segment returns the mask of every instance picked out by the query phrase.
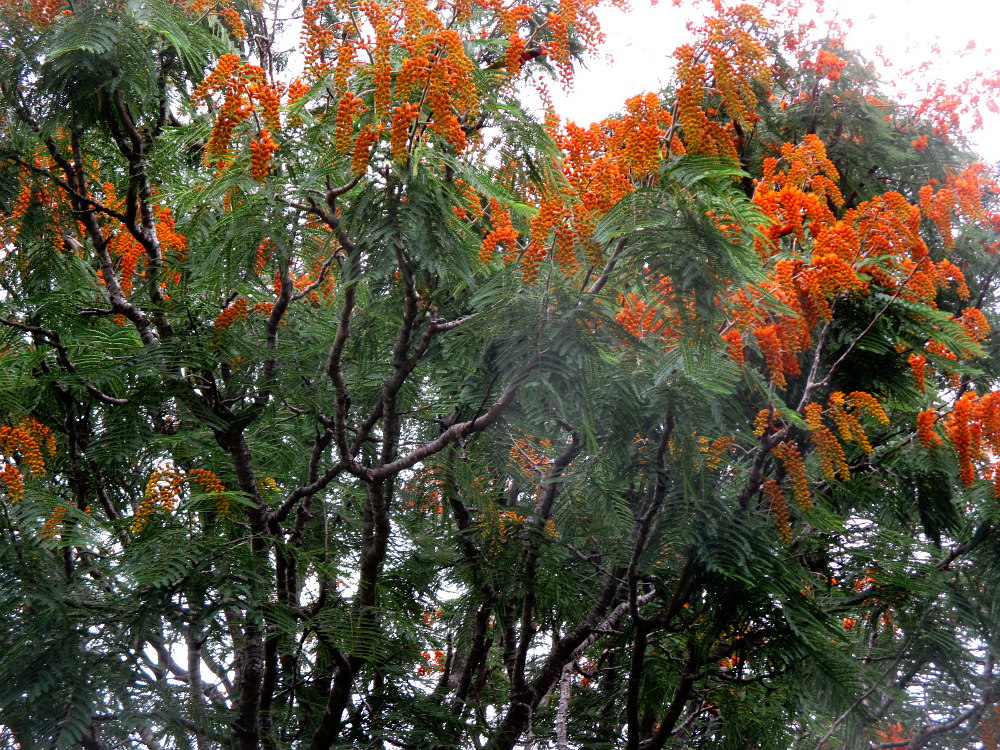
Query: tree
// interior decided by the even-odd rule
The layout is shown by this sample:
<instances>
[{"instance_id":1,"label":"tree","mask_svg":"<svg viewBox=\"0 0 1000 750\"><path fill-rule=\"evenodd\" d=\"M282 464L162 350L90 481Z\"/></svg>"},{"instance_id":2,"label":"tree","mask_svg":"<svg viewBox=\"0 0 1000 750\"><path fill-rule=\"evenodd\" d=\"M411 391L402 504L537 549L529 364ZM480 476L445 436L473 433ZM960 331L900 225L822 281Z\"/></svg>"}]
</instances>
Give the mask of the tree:
<instances>
[{"instance_id":1,"label":"tree","mask_svg":"<svg viewBox=\"0 0 1000 750\"><path fill-rule=\"evenodd\" d=\"M997 748L998 736L1000 397L994 338L1000 219L994 175L967 153L957 122L985 91L907 106L888 100L865 61L799 21L788 4L712 6L676 55L676 82L664 92L631 98L617 114L587 128L530 110L523 92L550 74L568 82L574 60L600 41L594 0L549 3L201 0L9 0L0 10L0 238L2 273L0 637L0 736L7 748L628 748Z\"/></svg>"}]
</instances>

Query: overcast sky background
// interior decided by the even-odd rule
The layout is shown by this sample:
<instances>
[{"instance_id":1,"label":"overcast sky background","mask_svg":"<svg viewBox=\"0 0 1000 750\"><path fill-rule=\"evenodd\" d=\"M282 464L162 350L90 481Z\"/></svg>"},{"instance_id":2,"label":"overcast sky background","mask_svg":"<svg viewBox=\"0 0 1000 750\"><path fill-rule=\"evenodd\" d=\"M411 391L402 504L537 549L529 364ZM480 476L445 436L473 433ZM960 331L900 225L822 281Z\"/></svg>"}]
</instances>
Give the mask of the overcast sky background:
<instances>
[{"instance_id":1,"label":"overcast sky background","mask_svg":"<svg viewBox=\"0 0 1000 750\"><path fill-rule=\"evenodd\" d=\"M827 12L855 20L846 43L876 62L875 48L882 46L890 60L899 61L896 71L930 58L930 45L937 44L941 49L934 77L956 82L978 70L990 72L1000 69L1000 3L991 10L988 0L882 0L827 0ZM599 13L607 39L605 53L589 60L586 69L579 69L572 90L566 93L553 84L550 88L557 111L566 119L582 123L594 122L618 110L627 97L647 91L657 91L670 80L673 49L689 39L684 25L691 12L664 0L654 7L646 0L632 0L634 8L627 13L609 9ZM1000 117L984 112L986 127L974 137L979 153L989 161L1000 161ZM972 39L978 44L976 53L961 60L956 56ZM986 52L996 42L997 51ZM893 77L890 69L884 76Z\"/></svg>"}]
</instances>

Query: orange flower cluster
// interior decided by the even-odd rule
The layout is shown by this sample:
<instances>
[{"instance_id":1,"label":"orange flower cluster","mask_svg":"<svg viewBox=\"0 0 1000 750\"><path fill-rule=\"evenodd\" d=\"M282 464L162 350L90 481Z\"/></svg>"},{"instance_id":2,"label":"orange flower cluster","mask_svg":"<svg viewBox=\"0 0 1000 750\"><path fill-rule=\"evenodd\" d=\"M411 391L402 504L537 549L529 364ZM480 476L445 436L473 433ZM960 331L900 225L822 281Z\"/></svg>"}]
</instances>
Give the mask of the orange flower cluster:
<instances>
[{"instance_id":1,"label":"orange flower cluster","mask_svg":"<svg viewBox=\"0 0 1000 750\"><path fill-rule=\"evenodd\" d=\"M821 229L837 226L830 206L842 206L844 201L836 182L840 178L836 168L827 156L825 146L817 136L809 134L797 145L786 143L782 145L779 158L769 157L764 160L762 176L755 191L754 201L778 222L766 232L772 240L787 234L794 234L800 241L805 239L805 221L809 220L810 234L818 238ZM827 243L816 250L821 254L832 254L850 261L855 240L845 228L839 227L826 239Z\"/></svg>"},{"instance_id":2,"label":"orange flower cluster","mask_svg":"<svg viewBox=\"0 0 1000 750\"><path fill-rule=\"evenodd\" d=\"M810 492L803 458L797 447L792 443L784 441L774 448L775 455L781 463L790 481L793 498L800 509L807 512L813 505Z\"/></svg>"},{"instance_id":3,"label":"orange flower cluster","mask_svg":"<svg viewBox=\"0 0 1000 750\"><path fill-rule=\"evenodd\" d=\"M845 214L844 221L852 225L858 237L864 238L859 248L858 269L888 291L895 292L905 284L902 294L904 298L934 307L938 288L952 278L961 278L957 268L952 269L948 260L936 265L930 258L928 249L920 233L920 209L910 204L898 192L888 192L859 205Z\"/></svg>"},{"instance_id":4,"label":"orange flower cluster","mask_svg":"<svg viewBox=\"0 0 1000 750\"><path fill-rule=\"evenodd\" d=\"M229 28L234 41L243 42L247 35L245 26L239 13L233 4L233 0L173 0L179 4L184 6L189 12L200 15L218 15Z\"/></svg>"},{"instance_id":5,"label":"orange flower cluster","mask_svg":"<svg viewBox=\"0 0 1000 750\"><path fill-rule=\"evenodd\" d=\"M810 135L799 145L784 144L779 158L767 158L753 201L775 222L760 229L771 242L759 241L756 247L763 260L774 259L769 281L759 287L740 290L725 301L730 324L726 339L745 341L751 332L776 388L786 388L789 378L800 374L799 355L812 346L815 326L832 320L835 301L845 296L870 294L873 283L888 291L899 291L908 299L932 305L940 287L953 283L961 295L966 289L960 270L947 260L933 263L920 236L920 212L897 193L889 193L857 206L838 219L833 210L844 202L836 185L838 174L819 139ZM779 313L770 301L775 298L793 314ZM778 242L788 235L794 239L790 244Z\"/></svg>"},{"instance_id":6,"label":"orange flower cluster","mask_svg":"<svg viewBox=\"0 0 1000 750\"><path fill-rule=\"evenodd\" d=\"M30 220L43 236L58 238L68 234L76 234L72 228L78 225L62 190L53 190L26 169L22 169L17 180L18 186L17 197L0 212L0 245L4 250L0 260L0 274L4 273L4 265L12 271L24 273L30 272L27 249L17 244L21 228L26 220ZM54 166L50 157L37 155L33 165L39 169L50 169ZM65 243L59 242L57 249L62 252Z\"/></svg>"},{"instance_id":7,"label":"orange flower cluster","mask_svg":"<svg viewBox=\"0 0 1000 750\"><path fill-rule=\"evenodd\" d=\"M232 325L246 320L248 312L248 301L244 298L239 298L224 309L217 317L212 326L218 329L229 329Z\"/></svg>"},{"instance_id":8,"label":"orange flower cluster","mask_svg":"<svg viewBox=\"0 0 1000 750\"><path fill-rule=\"evenodd\" d=\"M886 425L890 422L881 404L872 396L864 392L854 392L847 396L840 392L834 392L829 398L830 414L843 441L856 443L863 452L870 455L873 451L872 447L865 431L858 417L859 414L868 414L881 424Z\"/></svg>"},{"instance_id":9,"label":"orange flower cluster","mask_svg":"<svg viewBox=\"0 0 1000 750\"><path fill-rule=\"evenodd\" d=\"M425 105L430 112L428 123L431 132L437 135L455 151L460 153L466 148L468 140L459 118L472 118L478 113L479 101L473 78L475 66L467 55L461 38L455 30L441 29L415 37L409 44L411 56L404 61L396 83L397 99L409 99L415 96L422 96Z\"/></svg>"},{"instance_id":10,"label":"orange flower cluster","mask_svg":"<svg viewBox=\"0 0 1000 750\"><path fill-rule=\"evenodd\" d=\"M791 543L793 536L790 518L789 509L782 490L779 483L772 479L765 481L762 487L762 492L770 510L773 514L780 538L786 543Z\"/></svg>"},{"instance_id":11,"label":"orange flower cluster","mask_svg":"<svg viewBox=\"0 0 1000 750\"><path fill-rule=\"evenodd\" d=\"M717 93L726 116L744 128L757 119L755 85L769 87L771 78L767 50L750 30L770 25L757 9L745 4L724 10L719 6L720 16L707 19L704 26L694 30L702 35L701 46L683 45L675 51L679 84L677 91L677 111L687 149L690 153L737 157L736 130L710 118L709 109L703 105L706 92Z\"/></svg>"},{"instance_id":12,"label":"orange flower cluster","mask_svg":"<svg viewBox=\"0 0 1000 750\"><path fill-rule=\"evenodd\" d=\"M234 8L230 2L222 5L217 11L218 14L224 21L229 28L234 39L238 42L245 41L247 34L246 29L238 11Z\"/></svg>"},{"instance_id":13,"label":"orange flower cluster","mask_svg":"<svg viewBox=\"0 0 1000 750\"><path fill-rule=\"evenodd\" d=\"M520 532L523 528L526 517L515 508L503 507L498 508L494 503L488 502L481 518L477 523L483 534L490 554L495 557L500 555L505 545L505 539ZM553 532L558 533L553 524ZM548 528L545 533L549 533Z\"/></svg>"},{"instance_id":14,"label":"orange flower cluster","mask_svg":"<svg viewBox=\"0 0 1000 750\"><path fill-rule=\"evenodd\" d=\"M552 173L560 176L535 187L531 197L540 209L531 222L531 240L522 258L522 278L528 283L535 283L541 262L551 252L564 274L573 274L583 260L592 265L602 264L602 249L593 238L594 228L607 211L630 192L654 179L660 163L668 151L683 152L683 145L675 136L671 145L666 142L672 120L655 93L628 98L621 114L583 128L571 122L562 127L555 115L548 116L546 128L562 152L562 158L552 160Z\"/></svg>"},{"instance_id":15,"label":"orange flower cluster","mask_svg":"<svg viewBox=\"0 0 1000 750\"><path fill-rule=\"evenodd\" d=\"M677 74L681 83L677 90L677 117L681 127L686 151L693 154L698 154L729 157L734 160L738 160L738 154L732 138L724 126L709 118L703 105L703 101L708 75L707 66L699 60L696 48L690 45L683 45L676 50L674 54L678 61Z\"/></svg>"},{"instance_id":16,"label":"orange flower cluster","mask_svg":"<svg viewBox=\"0 0 1000 750\"><path fill-rule=\"evenodd\" d=\"M911 739L912 733L905 733L901 724L897 723L874 731L875 735L888 743L900 743L899 747L905 742Z\"/></svg>"},{"instance_id":17,"label":"orange flower cluster","mask_svg":"<svg viewBox=\"0 0 1000 750\"><path fill-rule=\"evenodd\" d=\"M402 162L406 160L408 151L407 146L413 127L419 116L419 105L412 103L405 103L393 109L390 136L391 151L393 160L397 162Z\"/></svg>"},{"instance_id":18,"label":"orange flower cluster","mask_svg":"<svg viewBox=\"0 0 1000 750\"><path fill-rule=\"evenodd\" d=\"M949 188L941 189L935 193L933 185L929 184L922 186L918 193L922 212L928 218L937 226L945 248L953 249L955 244L952 223L952 216L955 206L954 191Z\"/></svg>"},{"instance_id":19,"label":"orange flower cluster","mask_svg":"<svg viewBox=\"0 0 1000 750\"><path fill-rule=\"evenodd\" d=\"M57 537L62 530L64 519L67 509L64 505L58 505L53 510L51 514L44 523L42 528L39 533L39 536L44 539L51 539Z\"/></svg>"},{"instance_id":20,"label":"orange flower cluster","mask_svg":"<svg viewBox=\"0 0 1000 750\"><path fill-rule=\"evenodd\" d=\"M234 54L220 56L215 68L197 87L191 101L196 104L207 101L216 94L222 94L222 102L217 104L217 114L214 126L205 148L204 161L206 165L215 160L216 166L222 168L230 163L230 144L237 126L259 110L261 118L267 127L276 131L281 127L279 111L280 99L277 87L267 79L267 73L258 66L247 63Z\"/></svg>"},{"instance_id":21,"label":"orange flower cluster","mask_svg":"<svg viewBox=\"0 0 1000 750\"><path fill-rule=\"evenodd\" d=\"M926 370L927 358L918 353L912 353L907 359L912 371L915 385L922 394L926 389Z\"/></svg>"},{"instance_id":22,"label":"orange flower cluster","mask_svg":"<svg viewBox=\"0 0 1000 750\"><path fill-rule=\"evenodd\" d=\"M980 344L986 341L991 332L991 327L980 309L972 307L968 307L963 310L957 321L964 327L971 339Z\"/></svg>"},{"instance_id":23,"label":"orange flower cluster","mask_svg":"<svg viewBox=\"0 0 1000 750\"><path fill-rule=\"evenodd\" d=\"M25 3L21 3L20 15L29 25L38 28L44 28L54 23L63 15L68 15L72 13L66 0L29 0Z\"/></svg>"},{"instance_id":24,"label":"orange flower cluster","mask_svg":"<svg viewBox=\"0 0 1000 750\"><path fill-rule=\"evenodd\" d=\"M188 247L188 242L186 237L175 230L175 220L170 209L166 206L156 205L153 209L155 221L155 228L161 247L164 252L173 254L176 261L180 262L185 259Z\"/></svg>"},{"instance_id":25,"label":"orange flower cluster","mask_svg":"<svg viewBox=\"0 0 1000 750\"><path fill-rule=\"evenodd\" d=\"M787 384L786 376L798 375L800 371L797 359L797 354L800 349L797 345L799 336L792 340L787 337L787 332L780 324L772 324L759 327L754 332L761 353L764 357L774 385L783 389Z\"/></svg>"},{"instance_id":26,"label":"orange flower cluster","mask_svg":"<svg viewBox=\"0 0 1000 750\"><path fill-rule=\"evenodd\" d=\"M499 533L503 536L508 536L511 532L519 530L523 525L525 517L513 509L504 508L499 510L498 515L500 523L499 528Z\"/></svg>"},{"instance_id":27,"label":"orange flower cluster","mask_svg":"<svg viewBox=\"0 0 1000 750\"><path fill-rule=\"evenodd\" d=\"M289 107L293 107L298 102L309 92L309 86L302 82L301 78L296 78L288 87L286 95L286 102ZM291 127L296 127L302 125L302 117L298 114L293 114L288 117L287 124Z\"/></svg>"},{"instance_id":28,"label":"orange flower cluster","mask_svg":"<svg viewBox=\"0 0 1000 750\"><path fill-rule=\"evenodd\" d=\"M917 429L919 438L922 445L929 450L935 446L940 445L942 441L933 428L938 416L937 412L933 409L920 412L917 417Z\"/></svg>"},{"instance_id":29,"label":"orange flower cluster","mask_svg":"<svg viewBox=\"0 0 1000 750\"><path fill-rule=\"evenodd\" d=\"M143 499L132 520L131 531L135 534L141 533L153 515L158 512L169 513L175 509L181 498L186 482L189 490L192 483L197 485L207 494L212 495L217 512L221 515L228 515L230 508L229 501L225 494L225 488L218 476L210 471L202 469L193 469L187 472L175 468L169 463L151 474L146 486Z\"/></svg>"},{"instance_id":30,"label":"orange flower cluster","mask_svg":"<svg viewBox=\"0 0 1000 750\"><path fill-rule=\"evenodd\" d=\"M592 50L604 40L594 10L600 4L600 0L559 0L557 9L547 15L546 22L551 38L547 45L548 57L554 64L562 82L566 87L572 82L573 72L571 57L570 31L575 32L579 42L585 50ZM627 8L627 3L622 0L615 0L610 4L619 8Z\"/></svg>"},{"instance_id":31,"label":"orange flower cluster","mask_svg":"<svg viewBox=\"0 0 1000 750\"><path fill-rule=\"evenodd\" d=\"M432 652L422 652L421 656L425 659L426 664L417 667L417 677L433 675L434 673L444 671L447 658L445 652L440 650Z\"/></svg>"},{"instance_id":32,"label":"orange flower cluster","mask_svg":"<svg viewBox=\"0 0 1000 750\"><path fill-rule=\"evenodd\" d=\"M358 7L368 18L368 22L375 31L375 47L372 59L374 71L373 75L375 87L374 100L374 111L377 118L384 118L388 111L391 96L392 68L390 63L391 43L390 21L387 11L376 2L361 2Z\"/></svg>"},{"instance_id":33,"label":"orange flower cluster","mask_svg":"<svg viewBox=\"0 0 1000 750\"><path fill-rule=\"evenodd\" d=\"M507 250L508 254L513 255L517 251L518 232L513 228L510 209L494 198L490 198L489 206L492 230L486 233L484 237L479 257L480 262L487 263L491 260L497 247L503 245Z\"/></svg>"},{"instance_id":34,"label":"orange flower cluster","mask_svg":"<svg viewBox=\"0 0 1000 750\"><path fill-rule=\"evenodd\" d=\"M348 91L343 94L338 103L335 124L334 144L335 150L338 154L345 154L350 150L353 133L353 127L354 119L364 111L362 99L354 93Z\"/></svg>"},{"instance_id":35,"label":"orange flower cluster","mask_svg":"<svg viewBox=\"0 0 1000 750\"><path fill-rule=\"evenodd\" d=\"M26 179L28 175L27 170L23 170L20 189L17 197L4 216L0 216L0 245L14 245L18 237L22 220L27 214L33 199L33 192L31 183Z\"/></svg>"},{"instance_id":36,"label":"orange flower cluster","mask_svg":"<svg viewBox=\"0 0 1000 750\"><path fill-rule=\"evenodd\" d=\"M758 438L763 437L772 425L773 410L766 408L760 410L756 416L754 422L753 434Z\"/></svg>"},{"instance_id":37,"label":"orange flower cluster","mask_svg":"<svg viewBox=\"0 0 1000 750\"><path fill-rule=\"evenodd\" d=\"M813 66L818 76L827 78L831 81L836 81L840 79L841 75L847 66L847 62L839 57L831 51L824 49L820 49Z\"/></svg>"},{"instance_id":38,"label":"orange flower cluster","mask_svg":"<svg viewBox=\"0 0 1000 750\"><path fill-rule=\"evenodd\" d=\"M698 442L700 451L706 454L705 461L705 465L709 470L716 471L721 469L724 455L735 446L735 441L731 438L727 436L722 436L711 441L706 437L699 437Z\"/></svg>"},{"instance_id":39,"label":"orange flower cluster","mask_svg":"<svg viewBox=\"0 0 1000 750\"><path fill-rule=\"evenodd\" d=\"M978 468L992 461L990 469L995 476L1000 467L1000 462L994 459L1000 452L1000 391L989 392L981 397L972 391L966 391L956 402L944 422L944 431L957 453L961 479L964 485L969 486L977 480ZM918 431L921 422L918 417Z\"/></svg>"},{"instance_id":40,"label":"orange flower cluster","mask_svg":"<svg viewBox=\"0 0 1000 750\"><path fill-rule=\"evenodd\" d=\"M132 235L125 231L121 231L116 233L108 244L108 248L114 258L118 259L119 275L119 284L126 296L131 296L136 273L140 260L145 264L145 250L135 239Z\"/></svg>"},{"instance_id":41,"label":"orange flower cluster","mask_svg":"<svg viewBox=\"0 0 1000 750\"><path fill-rule=\"evenodd\" d=\"M531 240L522 258L522 280L528 285L536 283L540 266L548 251L549 236L563 215L563 207L558 198L543 198L540 202L538 211L531 221Z\"/></svg>"},{"instance_id":42,"label":"orange flower cluster","mask_svg":"<svg viewBox=\"0 0 1000 750\"><path fill-rule=\"evenodd\" d=\"M275 247L274 243L269 238L265 238L258 247L255 257L254 268L255 275L260 276L267 266Z\"/></svg>"},{"instance_id":43,"label":"orange flower cluster","mask_svg":"<svg viewBox=\"0 0 1000 750\"><path fill-rule=\"evenodd\" d=\"M509 457L511 465L516 468L524 477L536 482L545 474L553 461L540 449L551 448L551 441L544 439L535 441L534 436L527 435L522 438L516 439L509 451Z\"/></svg>"},{"instance_id":44,"label":"orange flower cluster","mask_svg":"<svg viewBox=\"0 0 1000 750\"><path fill-rule=\"evenodd\" d=\"M738 364L746 364L746 359L743 341L743 333L737 328L733 327L722 333L721 338L726 342L729 357L732 361Z\"/></svg>"},{"instance_id":45,"label":"orange flower cluster","mask_svg":"<svg viewBox=\"0 0 1000 750\"><path fill-rule=\"evenodd\" d=\"M20 472L16 466L12 464L4 464L3 468L0 472L0 480L5 486L12 503L16 503L23 499L24 493L24 481Z\"/></svg>"},{"instance_id":46,"label":"orange flower cluster","mask_svg":"<svg viewBox=\"0 0 1000 750\"><path fill-rule=\"evenodd\" d=\"M324 78L333 68L333 63L327 59L326 51L334 45L336 34L336 30L324 24L324 14L330 3L329 0L315 0L315 2L303 3L303 16L301 33L302 45L305 54L304 65L304 74L308 82L316 82Z\"/></svg>"},{"instance_id":47,"label":"orange flower cluster","mask_svg":"<svg viewBox=\"0 0 1000 750\"><path fill-rule=\"evenodd\" d=\"M127 231L123 230L113 233L108 243L109 252L117 262L120 287L126 296L131 296L140 262L144 268L146 264L145 248ZM188 244L186 238L175 230L175 221L169 208L161 205L153 205L156 236L169 266L175 263L182 263L186 256ZM102 186L105 204L119 210L124 209L124 200L118 198L114 185L106 181ZM169 279L176 280L176 269L173 274L168 274ZM145 276L144 270L141 275Z\"/></svg>"},{"instance_id":48,"label":"orange flower cluster","mask_svg":"<svg viewBox=\"0 0 1000 750\"><path fill-rule=\"evenodd\" d=\"M823 410L821 405L817 403L811 403L805 407L805 416L810 428L812 441L816 449L818 461L822 472L828 479L832 480L838 477L845 481L850 479L850 470L842 446L830 429L823 424L822 415Z\"/></svg>"},{"instance_id":49,"label":"orange flower cluster","mask_svg":"<svg viewBox=\"0 0 1000 750\"><path fill-rule=\"evenodd\" d=\"M438 477L433 468L429 467L415 475L411 481L407 482L403 489L402 496L412 498L405 501L405 506L409 508L415 508L423 513L443 514L443 493L444 483L442 479Z\"/></svg>"},{"instance_id":50,"label":"orange flower cluster","mask_svg":"<svg viewBox=\"0 0 1000 750\"><path fill-rule=\"evenodd\" d=\"M523 57L527 44L526 40L518 34L514 33L508 39L504 60L504 68L507 75L513 78L517 76L522 66L524 61Z\"/></svg>"},{"instance_id":51,"label":"orange flower cluster","mask_svg":"<svg viewBox=\"0 0 1000 750\"><path fill-rule=\"evenodd\" d=\"M174 469L169 464L163 468L155 470L151 475L146 487L143 498L134 516L130 527L133 534L140 534L152 516L158 512L169 513L173 511L179 501L184 479L184 474Z\"/></svg>"},{"instance_id":52,"label":"orange flower cluster","mask_svg":"<svg viewBox=\"0 0 1000 750\"><path fill-rule=\"evenodd\" d=\"M381 129L367 123L358 134L354 144L351 160L352 170L353 174L360 175L366 172L371 155L372 148L381 137Z\"/></svg>"},{"instance_id":53,"label":"orange flower cluster","mask_svg":"<svg viewBox=\"0 0 1000 750\"><path fill-rule=\"evenodd\" d=\"M983 205L983 196L987 194L995 194L999 187L995 180L986 176L987 166L980 162L975 162L962 170L959 174L949 178L950 187L954 190L958 206L958 212L963 217L975 220L984 220L987 213Z\"/></svg>"},{"instance_id":54,"label":"orange flower cluster","mask_svg":"<svg viewBox=\"0 0 1000 750\"><path fill-rule=\"evenodd\" d=\"M229 514L230 510L230 504L228 499L225 494L225 488L218 476L212 472L204 469L193 469L187 473L187 478L201 487L205 493L212 495L215 503L216 510L220 516L225 516Z\"/></svg>"},{"instance_id":55,"label":"orange flower cluster","mask_svg":"<svg viewBox=\"0 0 1000 750\"><path fill-rule=\"evenodd\" d=\"M889 424L890 420L882 405L875 397L868 393L863 391L854 391L848 397L848 404L859 412L866 414L874 419L881 425L886 426Z\"/></svg>"},{"instance_id":56,"label":"orange flower cluster","mask_svg":"<svg viewBox=\"0 0 1000 750\"><path fill-rule=\"evenodd\" d=\"M27 418L20 421L14 426L0 426L0 459L4 468L0 471L0 479L6 487L12 502L18 502L23 498L24 485L21 467L25 468L32 476L41 476L46 470L45 457L54 455L56 449L54 435L50 429L33 419Z\"/></svg>"},{"instance_id":57,"label":"orange flower cluster","mask_svg":"<svg viewBox=\"0 0 1000 750\"><path fill-rule=\"evenodd\" d=\"M258 139L252 141L250 145L251 155L251 177L259 182L263 183L270 171L270 161L273 154L278 150L278 145L271 139L270 132L266 129L262 129Z\"/></svg>"},{"instance_id":58,"label":"orange flower cluster","mask_svg":"<svg viewBox=\"0 0 1000 750\"><path fill-rule=\"evenodd\" d=\"M664 341L671 342L675 341L679 335L674 324L680 323L672 307L646 303L633 292L626 295L619 295L619 304L621 308L616 317L616 322L623 326L627 332L637 339L641 340L651 336L656 336Z\"/></svg>"}]
</instances>

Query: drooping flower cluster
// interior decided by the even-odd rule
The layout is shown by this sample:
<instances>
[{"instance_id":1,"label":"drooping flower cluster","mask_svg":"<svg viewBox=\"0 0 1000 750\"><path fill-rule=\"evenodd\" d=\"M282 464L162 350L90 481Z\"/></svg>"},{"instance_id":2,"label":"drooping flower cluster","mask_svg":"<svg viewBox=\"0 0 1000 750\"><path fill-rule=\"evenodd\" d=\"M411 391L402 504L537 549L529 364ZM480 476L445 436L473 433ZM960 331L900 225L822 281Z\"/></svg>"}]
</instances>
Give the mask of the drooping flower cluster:
<instances>
[{"instance_id":1,"label":"drooping flower cluster","mask_svg":"<svg viewBox=\"0 0 1000 750\"><path fill-rule=\"evenodd\" d=\"M535 440L534 436L528 435L514 440L509 452L509 457L511 465L516 468L525 478L537 483L545 475L553 460L545 454L544 449L551 448L552 444L550 440L544 439Z\"/></svg>"},{"instance_id":2,"label":"drooping flower cluster","mask_svg":"<svg viewBox=\"0 0 1000 750\"><path fill-rule=\"evenodd\" d=\"M705 456L704 462L707 469L714 471L719 471L722 467L724 458L727 452L734 447L735 442L730 436L721 436L711 440L706 437L700 437L698 441L699 449Z\"/></svg>"},{"instance_id":3,"label":"drooping flower cluster","mask_svg":"<svg viewBox=\"0 0 1000 750\"><path fill-rule=\"evenodd\" d=\"M187 474L187 478L199 486L207 494L211 495L215 504L216 511L219 515L224 516L228 515L230 511L230 506L228 498L225 494L225 487L217 475L210 471L203 469L192 469Z\"/></svg>"},{"instance_id":4,"label":"drooping flower cluster","mask_svg":"<svg viewBox=\"0 0 1000 750\"><path fill-rule=\"evenodd\" d=\"M843 448L833 433L824 423L822 418L823 408L819 403L811 403L805 407L805 416L811 430L810 434L822 473L828 479L839 478L846 481L850 478L850 469Z\"/></svg>"},{"instance_id":5,"label":"drooping flower cluster","mask_svg":"<svg viewBox=\"0 0 1000 750\"><path fill-rule=\"evenodd\" d=\"M200 16L211 15L219 16L229 29L234 41L243 42L247 36L247 31L239 12L235 6L233 0L173 0L179 4L183 5L191 12Z\"/></svg>"},{"instance_id":6,"label":"drooping flower cluster","mask_svg":"<svg viewBox=\"0 0 1000 750\"><path fill-rule=\"evenodd\" d=\"M958 399L944 420L944 432L956 451L962 483L967 486L972 485L981 474L996 473L1000 463L996 458L1000 453L1000 391L993 391L980 396L973 391L966 391ZM925 412L918 419L921 441L928 447L937 443L937 435L928 432L933 421Z\"/></svg>"},{"instance_id":7,"label":"drooping flower cluster","mask_svg":"<svg viewBox=\"0 0 1000 750\"><path fill-rule=\"evenodd\" d=\"M268 130L264 129L260 134L259 138L252 141L250 145L251 155L251 177L260 182L264 182L270 170L270 164L271 158L278 148L277 144L273 141Z\"/></svg>"},{"instance_id":8,"label":"drooping flower cluster","mask_svg":"<svg viewBox=\"0 0 1000 750\"><path fill-rule=\"evenodd\" d=\"M917 429L919 439L924 448L931 449L942 443L941 439L934 429L938 416L936 410L925 410L918 413L917 418Z\"/></svg>"},{"instance_id":9,"label":"drooping flower cluster","mask_svg":"<svg viewBox=\"0 0 1000 750\"><path fill-rule=\"evenodd\" d=\"M151 517L159 512L165 514L171 513L176 507L180 499L184 480L184 473L175 469L169 464L152 472L144 492L144 496L134 516L130 527L133 534L141 533L148 523Z\"/></svg>"},{"instance_id":10,"label":"drooping flower cluster","mask_svg":"<svg viewBox=\"0 0 1000 750\"><path fill-rule=\"evenodd\" d=\"M676 50L678 86L677 91L677 114L687 152L737 158L737 138L734 127L746 127L756 120L757 98L753 89L755 85L769 86L771 77L767 50L752 30L770 25L758 9L747 4L725 9L718 5L719 16L707 19L703 26L695 30L703 38L700 45L683 45ZM712 93L718 100L720 110L706 104L706 93ZM732 124L728 125L713 116L721 110Z\"/></svg>"},{"instance_id":11,"label":"drooping flower cluster","mask_svg":"<svg viewBox=\"0 0 1000 750\"><path fill-rule=\"evenodd\" d=\"M228 166L232 160L231 143L238 126L256 114L265 126L257 131L257 148L253 152L253 168L258 174L277 147L271 142L267 159L262 159L262 144L271 141L271 134L280 130L280 93L278 87L268 79L267 73L261 67L248 63L235 54L227 54L220 57L213 71L206 76L196 89L191 100L195 105L213 100L216 113L215 122L204 151L204 163L221 168Z\"/></svg>"},{"instance_id":12,"label":"drooping flower cluster","mask_svg":"<svg viewBox=\"0 0 1000 750\"><path fill-rule=\"evenodd\" d=\"M774 448L774 454L781 463L790 482L792 491L792 495L799 508L806 512L813 506L803 457L795 444L790 442L783 442Z\"/></svg>"},{"instance_id":13,"label":"drooping flower cluster","mask_svg":"<svg viewBox=\"0 0 1000 750\"><path fill-rule=\"evenodd\" d=\"M52 539L59 535L63 528L67 508L63 505L57 505L53 510L44 523L42 528L39 533L39 537L44 538Z\"/></svg>"},{"instance_id":14,"label":"drooping flower cluster","mask_svg":"<svg viewBox=\"0 0 1000 750\"><path fill-rule=\"evenodd\" d=\"M229 500L225 493L225 488L218 476L210 471L202 469L182 470L169 462L152 472L146 486L143 499L133 517L130 527L133 534L141 533L155 514L167 515L174 511L184 495L185 490L190 492L192 483L197 485L203 492L212 496L217 513L222 516L228 515L230 511Z\"/></svg>"},{"instance_id":15,"label":"drooping flower cluster","mask_svg":"<svg viewBox=\"0 0 1000 750\"><path fill-rule=\"evenodd\" d=\"M4 425L0 427L0 480L4 485L12 502L19 502L24 496L24 477L21 470L26 470L32 477L40 477L46 472L46 458L54 455L56 450L55 439L51 429L31 418L24 418L12 426Z\"/></svg>"}]
</instances>

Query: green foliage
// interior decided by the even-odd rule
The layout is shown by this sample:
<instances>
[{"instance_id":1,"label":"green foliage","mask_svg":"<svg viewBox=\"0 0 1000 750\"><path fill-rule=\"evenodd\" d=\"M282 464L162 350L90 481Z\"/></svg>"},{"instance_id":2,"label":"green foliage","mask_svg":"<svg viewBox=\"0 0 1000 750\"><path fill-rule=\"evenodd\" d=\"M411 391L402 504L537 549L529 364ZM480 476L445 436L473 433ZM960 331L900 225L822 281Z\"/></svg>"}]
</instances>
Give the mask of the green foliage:
<instances>
[{"instance_id":1,"label":"green foliage","mask_svg":"<svg viewBox=\"0 0 1000 750\"><path fill-rule=\"evenodd\" d=\"M994 659L1000 640L994 393L1000 370L996 341L964 319L971 306L996 326L996 187L947 136L881 93L873 72L835 40L802 36L803 54L834 54L836 76L805 56L791 62L784 32L728 14L722 42L703 39L697 53L710 62L703 123L684 110L687 80L587 130L541 117L521 100L519 71L565 70L592 39L591 4L568 21L543 3L516 11L480 4L415 13L423 5L306 3L301 50L277 49L300 30L269 4L106 0L60 5L34 0L0 7L0 748L413 748L421 750L760 748L985 747L998 696ZM883 207L835 277L821 274L836 250L824 236L891 189L911 211L908 225ZM766 45L772 81L738 79L757 102L752 118L736 118L723 70L752 46L743 32ZM976 188L944 216L927 208L927 184L938 189ZM965 453L959 407L974 394L981 451ZM698 152L697 123L730 140L733 153ZM799 169L810 174L769 203L762 183ZM825 173L845 201L806 183ZM931 410L941 418L930 434L916 426ZM789 149L815 143L811 166ZM794 218L774 202L802 200ZM278 149L262 160L266 132ZM403 104L417 113L398 129Z\"/></svg>"}]
</instances>

